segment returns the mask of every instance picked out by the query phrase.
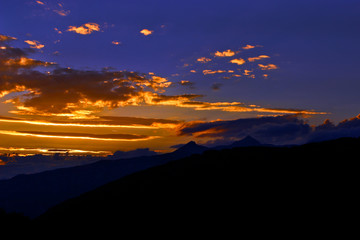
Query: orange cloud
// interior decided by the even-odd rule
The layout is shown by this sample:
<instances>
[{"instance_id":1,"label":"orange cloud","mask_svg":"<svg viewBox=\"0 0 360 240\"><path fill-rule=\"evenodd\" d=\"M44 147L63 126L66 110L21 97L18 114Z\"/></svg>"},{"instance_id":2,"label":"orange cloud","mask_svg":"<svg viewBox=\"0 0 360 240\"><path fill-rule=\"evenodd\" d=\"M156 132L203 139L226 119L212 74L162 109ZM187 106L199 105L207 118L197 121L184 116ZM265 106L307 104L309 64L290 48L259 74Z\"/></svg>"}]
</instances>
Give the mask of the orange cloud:
<instances>
[{"instance_id":1,"label":"orange cloud","mask_svg":"<svg viewBox=\"0 0 360 240\"><path fill-rule=\"evenodd\" d=\"M26 40L23 42L25 42L30 45L31 48L40 49L44 48L46 46L42 44L38 41L34 40Z\"/></svg>"},{"instance_id":2,"label":"orange cloud","mask_svg":"<svg viewBox=\"0 0 360 240\"><path fill-rule=\"evenodd\" d=\"M247 62L243 59L239 58L240 59L233 59L229 62L239 65L242 65L246 63Z\"/></svg>"},{"instance_id":3,"label":"orange cloud","mask_svg":"<svg viewBox=\"0 0 360 240\"><path fill-rule=\"evenodd\" d=\"M265 59L266 58L271 58L269 56L265 55L261 55L257 57L253 57L249 58L248 59L249 62L253 62L257 60Z\"/></svg>"},{"instance_id":4,"label":"orange cloud","mask_svg":"<svg viewBox=\"0 0 360 240\"><path fill-rule=\"evenodd\" d=\"M229 49L228 50L221 52L217 51L217 53L216 51L214 55L218 57L230 57L235 55L235 52Z\"/></svg>"},{"instance_id":5,"label":"orange cloud","mask_svg":"<svg viewBox=\"0 0 360 240\"><path fill-rule=\"evenodd\" d=\"M37 1L35 2L41 5L45 5L45 3L41 1Z\"/></svg>"},{"instance_id":6,"label":"orange cloud","mask_svg":"<svg viewBox=\"0 0 360 240\"><path fill-rule=\"evenodd\" d=\"M152 30L144 29L139 32L146 36L153 34L154 31Z\"/></svg>"},{"instance_id":7,"label":"orange cloud","mask_svg":"<svg viewBox=\"0 0 360 240\"><path fill-rule=\"evenodd\" d=\"M246 50L255 48L255 46L249 45L244 46L246 47L241 47Z\"/></svg>"},{"instance_id":8,"label":"orange cloud","mask_svg":"<svg viewBox=\"0 0 360 240\"><path fill-rule=\"evenodd\" d=\"M61 9L63 10L53 10L54 12L61 16L68 16L70 14L70 10L65 10Z\"/></svg>"},{"instance_id":9,"label":"orange cloud","mask_svg":"<svg viewBox=\"0 0 360 240\"><path fill-rule=\"evenodd\" d=\"M199 62L206 63L212 61L212 59L204 57L200 57L202 58L198 58L197 61Z\"/></svg>"},{"instance_id":10,"label":"orange cloud","mask_svg":"<svg viewBox=\"0 0 360 240\"><path fill-rule=\"evenodd\" d=\"M261 69L262 70L271 70L278 69L278 66L277 66L273 64L264 65L262 64L258 64L258 65Z\"/></svg>"},{"instance_id":11,"label":"orange cloud","mask_svg":"<svg viewBox=\"0 0 360 240\"><path fill-rule=\"evenodd\" d=\"M0 33L0 42L4 42L8 41L17 40L16 38L4 35L1 35Z\"/></svg>"},{"instance_id":12,"label":"orange cloud","mask_svg":"<svg viewBox=\"0 0 360 240\"><path fill-rule=\"evenodd\" d=\"M223 73L228 72L224 70L203 70L203 74L206 75L210 74Z\"/></svg>"},{"instance_id":13,"label":"orange cloud","mask_svg":"<svg viewBox=\"0 0 360 240\"><path fill-rule=\"evenodd\" d=\"M116 45L120 45L123 44L119 41L112 41L112 44Z\"/></svg>"},{"instance_id":14,"label":"orange cloud","mask_svg":"<svg viewBox=\"0 0 360 240\"><path fill-rule=\"evenodd\" d=\"M74 26L69 26L67 31L70 31L75 32L79 34L86 35L90 34L95 31L100 31L100 27L99 24L95 23L86 23L78 27Z\"/></svg>"},{"instance_id":15,"label":"orange cloud","mask_svg":"<svg viewBox=\"0 0 360 240\"><path fill-rule=\"evenodd\" d=\"M99 135L95 134L77 133L50 132L25 131L14 131L0 130L0 134L7 135L15 136L34 137L47 138L70 139L86 140L109 141L141 141L154 139L159 137L157 136L150 136L130 134L109 134Z\"/></svg>"}]
</instances>

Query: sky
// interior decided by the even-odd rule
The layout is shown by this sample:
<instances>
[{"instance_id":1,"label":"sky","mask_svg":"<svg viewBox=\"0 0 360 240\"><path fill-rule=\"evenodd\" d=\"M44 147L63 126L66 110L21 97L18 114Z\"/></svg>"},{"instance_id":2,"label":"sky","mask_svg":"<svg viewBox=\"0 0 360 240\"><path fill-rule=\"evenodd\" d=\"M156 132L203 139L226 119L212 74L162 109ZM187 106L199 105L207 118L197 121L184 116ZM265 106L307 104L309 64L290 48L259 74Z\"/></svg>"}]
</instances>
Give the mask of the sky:
<instances>
[{"instance_id":1,"label":"sky","mask_svg":"<svg viewBox=\"0 0 360 240\"><path fill-rule=\"evenodd\" d=\"M193 140L208 146L229 143L250 135L265 143L278 144L299 144L314 140L329 139L344 136L360 136L359 110L360 18L360 2L356 0L304 0L300 1L270 0L216 0L151 1L129 0L66 0L62 1L2 0L0 11L0 153L36 154L52 152L57 149L84 154L110 154L117 150L126 151L145 148L161 153L171 151L173 146Z\"/></svg>"}]
</instances>

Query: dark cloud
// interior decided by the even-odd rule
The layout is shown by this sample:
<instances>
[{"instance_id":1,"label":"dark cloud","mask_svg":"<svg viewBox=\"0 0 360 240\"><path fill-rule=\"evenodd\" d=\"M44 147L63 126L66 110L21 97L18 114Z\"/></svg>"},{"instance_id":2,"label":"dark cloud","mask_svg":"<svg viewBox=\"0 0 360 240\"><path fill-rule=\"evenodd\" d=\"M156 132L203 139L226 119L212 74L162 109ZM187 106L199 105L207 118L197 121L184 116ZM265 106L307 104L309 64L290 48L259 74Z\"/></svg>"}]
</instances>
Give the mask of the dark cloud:
<instances>
[{"instance_id":1,"label":"dark cloud","mask_svg":"<svg viewBox=\"0 0 360 240\"><path fill-rule=\"evenodd\" d=\"M212 89L212 90L216 91L220 89L221 88L223 84L219 83L214 83L214 85L213 83L211 87Z\"/></svg>"},{"instance_id":2,"label":"dark cloud","mask_svg":"<svg viewBox=\"0 0 360 240\"><path fill-rule=\"evenodd\" d=\"M55 137L80 138L98 139L100 140L104 139L104 140L108 139L117 140L137 140L146 139L150 137L145 135L127 134L99 134L79 133L59 132L52 132L32 131L18 131L14 134L37 136L47 136L57 138ZM13 132L9 132L10 136Z\"/></svg>"},{"instance_id":3,"label":"dark cloud","mask_svg":"<svg viewBox=\"0 0 360 240\"><path fill-rule=\"evenodd\" d=\"M206 144L209 145L218 145L231 143L233 141L239 140L249 135L254 137L263 143L274 144L301 144L309 142L328 140L343 137L360 137L360 116L343 121L336 125L327 120L322 124L318 126L312 127L305 121L299 118L299 115L284 115L282 116L240 119L227 121L222 120L210 122L189 122L180 126L178 130L178 135L183 136L192 136L196 138L214 138Z\"/></svg>"}]
</instances>

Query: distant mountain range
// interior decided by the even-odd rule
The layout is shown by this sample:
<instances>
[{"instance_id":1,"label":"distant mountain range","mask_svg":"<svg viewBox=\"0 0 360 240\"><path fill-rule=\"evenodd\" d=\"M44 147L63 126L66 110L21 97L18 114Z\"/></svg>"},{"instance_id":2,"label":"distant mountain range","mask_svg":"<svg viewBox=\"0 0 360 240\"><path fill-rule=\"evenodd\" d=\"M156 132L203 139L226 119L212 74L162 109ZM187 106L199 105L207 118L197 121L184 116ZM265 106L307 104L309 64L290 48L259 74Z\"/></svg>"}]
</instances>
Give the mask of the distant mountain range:
<instances>
[{"instance_id":1,"label":"distant mountain range","mask_svg":"<svg viewBox=\"0 0 360 240\"><path fill-rule=\"evenodd\" d=\"M23 175L19 175L11 179L0 181L0 207L9 212L20 212L33 218L43 213L48 209L68 199L76 197L84 193L95 189L103 185L131 174L161 165L197 154L196 156L205 152L209 152L213 153L225 151L232 151L226 149L233 149L232 153L240 153L244 151L250 152L254 151L265 152L270 151L264 149L271 149L284 155L287 149L278 147L274 148L262 144L252 137L248 136L242 140L234 143L228 146L222 146L211 149L197 144L192 141L188 143L171 153L153 156L138 157L129 159L109 160L103 160L91 164L74 167L53 170L35 174ZM251 155L237 156L233 160L248 160L252 158ZM278 157L273 151L271 156L263 156L264 159L274 160ZM317 145L313 146L322 146L324 151L333 150L326 148L330 147L324 143ZM358 145L358 139L352 139L348 142L352 144L350 148L353 150L355 141ZM317 152L318 156L304 156L305 160L311 157L324 158ZM340 150L347 146L336 142L335 147L341 146ZM289 160L297 156L288 155ZM298 149L296 146L290 149ZM288 154L294 154L294 150ZM313 145L309 144L307 148Z\"/></svg>"},{"instance_id":2,"label":"distant mountain range","mask_svg":"<svg viewBox=\"0 0 360 240\"><path fill-rule=\"evenodd\" d=\"M49 208L65 200L79 195L102 185L120 178L135 172L176 160L195 154L200 154L209 149L194 142L190 142L171 153L159 155L155 155L115 160L103 160L90 164L73 167L57 169L34 174L24 175L19 175L7 180L0 180L0 207L9 212L21 212L27 216L34 217L40 214Z\"/></svg>"},{"instance_id":3,"label":"distant mountain range","mask_svg":"<svg viewBox=\"0 0 360 240\"><path fill-rule=\"evenodd\" d=\"M50 209L44 214L35 219L37 227L56 230L76 228L80 222L88 228L83 234L90 236L95 231L148 236L152 233L158 236L180 235L185 237L194 234L201 236L227 236L227 233L243 235L245 233L267 236L271 233L277 236L285 234L306 235L316 232L323 234L325 230L345 228L338 232L340 237L344 230L356 226L354 220L347 217L357 206L356 193L358 165L353 154L357 153L360 146L360 139L341 139L337 140L294 147L247 147L207 151L200 155L194 155L129 175L62 203ZM193 143L189 143L186 148L201 149Z\"/></svg>"}]
</instances>

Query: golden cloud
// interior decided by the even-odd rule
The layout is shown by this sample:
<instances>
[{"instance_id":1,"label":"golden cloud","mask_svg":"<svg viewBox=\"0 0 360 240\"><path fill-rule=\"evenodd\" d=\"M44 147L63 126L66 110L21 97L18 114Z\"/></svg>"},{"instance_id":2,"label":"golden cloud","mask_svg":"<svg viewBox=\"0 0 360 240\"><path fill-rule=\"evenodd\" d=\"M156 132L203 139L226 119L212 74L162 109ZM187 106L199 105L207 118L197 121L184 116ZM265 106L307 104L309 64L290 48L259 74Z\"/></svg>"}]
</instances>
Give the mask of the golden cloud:
<instances>
[{"instance_id":1,"label":"golden cloud","mask_svg":"<svg viewBox=\"0 0 360 240\"><path fill-rule=\"evenodd\" d=\"M144 29L139 32L146 36L153 34L154 31L152 30Z\"/></svg>"},{"instance_id":2,"label":"golden cloud","mask_svg":"<svg viewBox=\"0 0 360 240\"><path fill-rule=\"evenodd\" d=\"M198 58L197 61L199 62L206 63L212 61L212 59L204 57L200 57L202 58Z\"/></svg>"},{"instance_id":3,"label":"golden cloud","mask_svg":"<svg viewBox=\"0 0 360 240\"><path fill-rule=\"evenodd\" d=\"M34 40L25 40L24 42L30 45L31 48L40 49L44 48L46 46L42 44L38 41Z\"/></svg>"},{"instance_id":4,"label":"golden cloud","mask_svg":"<svg viewBox=\"0 0 360 240\"><path fill-rule=\"evenodd\" d=\"M274 64L262 65L264 64L258 64L258 65L261 69L262 70L270 70L279 69L277 68L279 67Z\"/></svg>"},{"instance_id":5,"label":"golden cloud","mask_svg":"<svg viewBox=\"0 0 360 240\"><path fill-rule=\"evenodd\" d=\"M215 56L220 57L230 57L235 55L235 52L229 49L227 50L222 52L218 51L214 53Z\"/></svg>"},{"instance_id":6,"label":"golden cloud","mask_svg":"<svg viewBox=\"0 0 360 240\"><path fill-rule=\"evenodd\" d=\"M239 65L242 65L246 63L247 62L243 59L239 58L240 59L233 59L229 62L232 63Z\"/></svg>"},{"instance_id":7,"label":"golden cloud","mask_svg":"<svg viewBox=\"0 0 360 240\"><path fill-rule=\"evenodd\" d=\"M112 41L112 44L116 45L120 45L123 44L119 41Z\"/></svg>"},{"instance_id":8,"label":"golden cloud","mask_svg":"<svg viewBox=\"0 0 360 240\"><path fill-rule=\"evenodd\" d=\"M95 31L100 31L100 27L99 24L95 23L86 23L78 27L74 26L69 26L67 31L70 31L75 32L79 34L86 35L90 34Z\"/></svg>"},{"instance_id":9,"label":"golden cloud","mask_svg":"<svg viewBox=\"0 0 360 240\"><path fill-rule=\"evenodd\" d=\"M247 45L243 47L241 47L245 50L247 50L255 48L255 46L249 45L250 44Z\"/></svg>"},{"instance_id":10,"label":"golden cloud","mask_svg":"<svg viewBox=\"0 0 360 240\"><path fill-rule=\"evenodd\" d=\"M210 74L223 73L228 72L224 70L203 70L203 74L206 75Z\"/></svg>"},{"instance_id":11,"label":"golden cloud","mask_svg":"<svg viewBox=\"0 0 360 240\"><path fill-rule=\"evenodd\" d=\"M250 62L254 62L254 61L263 59L270 58L269 56L265 55L261 55L257 57L254 57L248 58L249 63Z\"/></svg>"},{"instance_id":12,"label":"golden cloud","mask_svg":"<svg viewBox=\"0 0 360 240\"><path fill-rule=\"evenodd\" d=\"M70 10L66 10L62 9L63 10L53 10L54 12L61 16L68 16L70 14Z\"/></svg>"}]
</instances>

